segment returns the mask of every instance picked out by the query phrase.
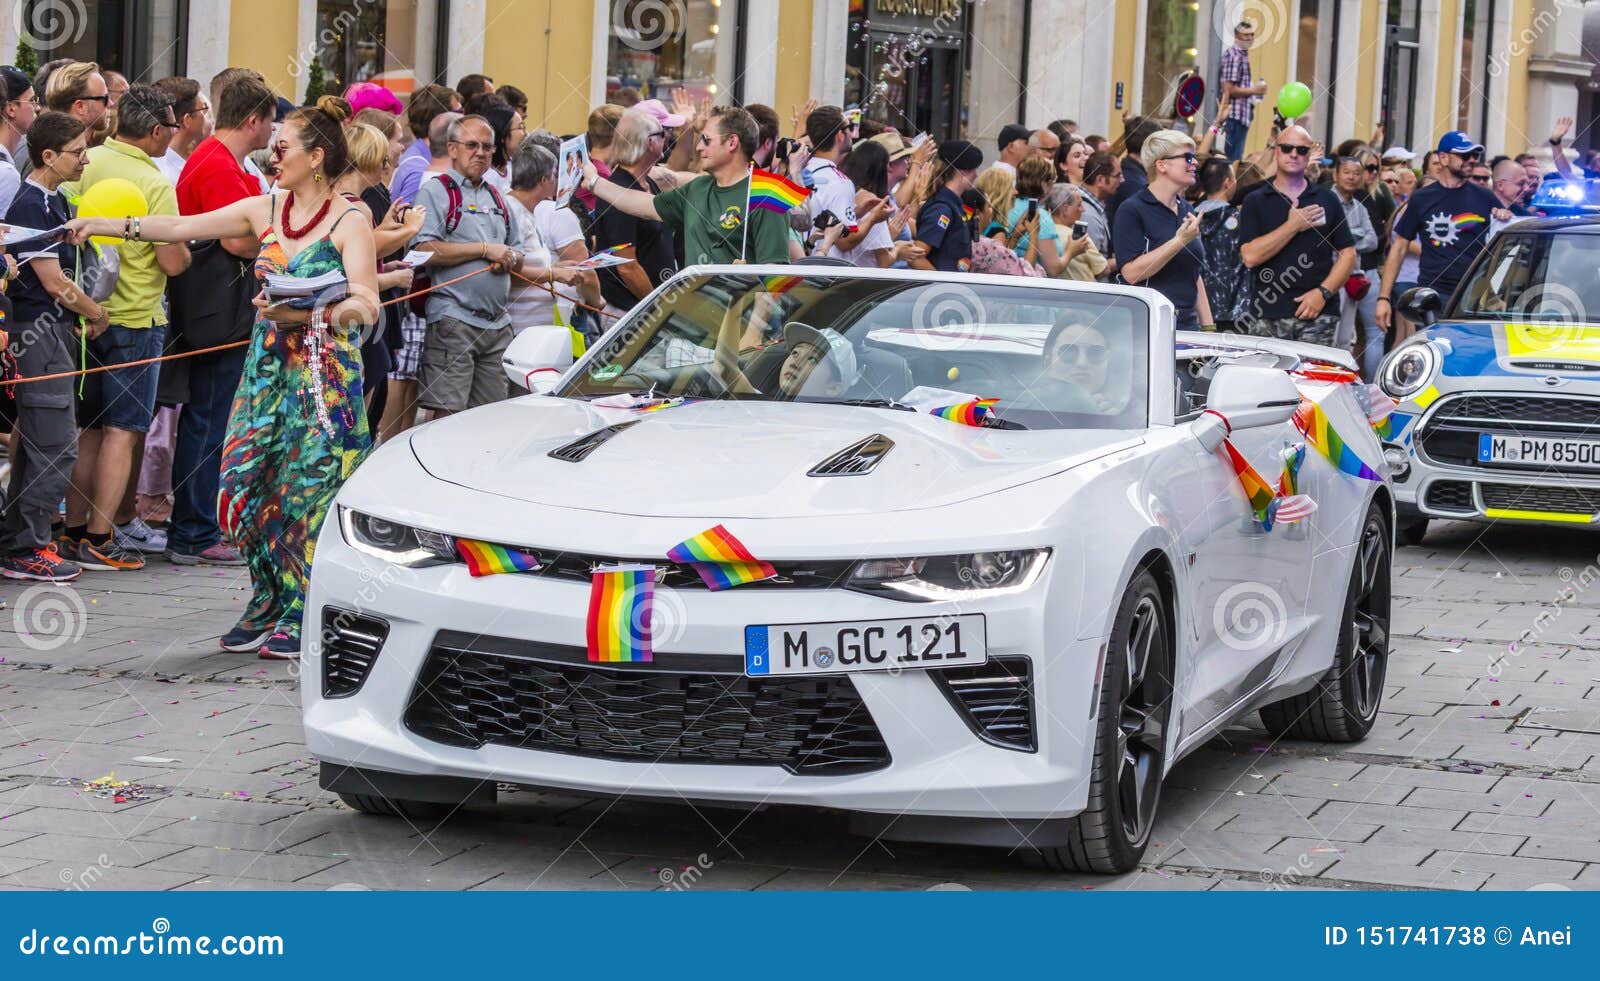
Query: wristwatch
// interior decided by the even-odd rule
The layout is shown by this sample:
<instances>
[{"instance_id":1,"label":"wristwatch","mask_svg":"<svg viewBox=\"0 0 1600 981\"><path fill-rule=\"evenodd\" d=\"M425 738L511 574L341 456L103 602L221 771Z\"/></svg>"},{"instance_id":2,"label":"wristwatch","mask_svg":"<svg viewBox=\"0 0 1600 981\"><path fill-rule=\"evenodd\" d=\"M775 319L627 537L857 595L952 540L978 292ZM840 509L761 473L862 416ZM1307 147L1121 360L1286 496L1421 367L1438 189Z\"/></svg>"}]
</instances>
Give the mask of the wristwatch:
<instances>
[{"instance_id":1,"label":"wristwatch","mask_svg":"<svg viewBox=\"0 0 1600 981\"><path fill-rule=\"evenodd\" d=\"M1325 303L1331 303L1335 298L1337 294L1333 291L1319 284L1317 288L1323 297Z\"/></svg>"}]
</instances>

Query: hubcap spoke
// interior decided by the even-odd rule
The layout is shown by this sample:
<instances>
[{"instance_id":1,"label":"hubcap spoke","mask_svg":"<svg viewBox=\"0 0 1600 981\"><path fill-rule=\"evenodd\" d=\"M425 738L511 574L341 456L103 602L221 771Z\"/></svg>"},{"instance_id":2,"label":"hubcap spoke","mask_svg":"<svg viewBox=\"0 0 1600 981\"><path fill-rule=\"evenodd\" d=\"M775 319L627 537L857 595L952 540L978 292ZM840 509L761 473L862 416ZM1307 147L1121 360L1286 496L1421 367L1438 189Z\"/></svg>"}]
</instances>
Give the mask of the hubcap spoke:
<instances>
[{"instance_id":1,"label":"hubcap spoke","mask_svg":"<svg viewBox=\"0 0 1600 981\"><path fill-rule=\"evenodd\" d=\"M1146 598L1139 603L1131 620L1126 655L1126 686L1118 719L1116 789L1125 833L1130 841L1142 842L1148 833L1159 789L1158 784L1165 747L1165 713L1170 700L1161 692L1151 690L1160 686L1154 682L1160 675L1151 675L1158 657L1164 657L1163 626L1158 606Z\"/></svg>"}]
</instances>

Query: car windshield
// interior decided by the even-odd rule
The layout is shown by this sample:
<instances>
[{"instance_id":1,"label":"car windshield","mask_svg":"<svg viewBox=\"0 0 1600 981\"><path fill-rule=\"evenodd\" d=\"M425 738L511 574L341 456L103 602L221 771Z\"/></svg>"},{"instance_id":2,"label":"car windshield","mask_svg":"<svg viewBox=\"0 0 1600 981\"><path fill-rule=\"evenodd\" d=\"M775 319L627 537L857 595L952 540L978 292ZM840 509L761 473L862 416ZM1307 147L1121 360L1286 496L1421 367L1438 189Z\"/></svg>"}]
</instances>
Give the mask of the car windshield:
<instances>
[{"instance_id":1,"label":"car windshield","mask_svg":"<svg viewBox=\"0 0 1600 981\"><path fill-rule=\"evenodd\" d=\"M1585 311L1600 309L1600 236L1587 234L1525 233L1504 232L1494 240L1487 255L1461 290L1454 317L1503 320L1513 317L1519 320L1569 322L1588 320Z\"/></svg>"},{"instance_id":2,"label":"car windshield","mask_svg":"<svg viewBox=\"0 0 1600 981\"><path fill-rule=\"evenodd\" d=\"M586 399L628 394L666 397L850 404L927 411L976 399L996 399L994 425L1019 429L1132 429L1146 426L1149 365L1148 307L1135 297L1035 287L811 274L782 276L715 273L678 280L639 310L555 395Z\"/></svg>"}]
</instances>

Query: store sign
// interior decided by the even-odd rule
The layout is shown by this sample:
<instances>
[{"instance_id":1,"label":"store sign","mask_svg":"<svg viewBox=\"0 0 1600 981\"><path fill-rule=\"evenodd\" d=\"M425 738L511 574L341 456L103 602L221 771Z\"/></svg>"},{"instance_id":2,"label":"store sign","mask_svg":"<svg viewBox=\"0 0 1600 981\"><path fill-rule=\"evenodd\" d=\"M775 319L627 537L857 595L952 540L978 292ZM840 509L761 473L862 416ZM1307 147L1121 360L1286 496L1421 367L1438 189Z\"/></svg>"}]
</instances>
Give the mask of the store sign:
<instances>
[{"instance_id":1,"label":"store sign","mask_svg":"<svg viewBox=\"0 0 1600 981\"><path fill-rule=\"evenodd\" d=\"M956 32L961 30L965 13L970 0L872 0L870 19L878 26L910 30L929 30L937 33Z\"/></svg>"}]
</instances>

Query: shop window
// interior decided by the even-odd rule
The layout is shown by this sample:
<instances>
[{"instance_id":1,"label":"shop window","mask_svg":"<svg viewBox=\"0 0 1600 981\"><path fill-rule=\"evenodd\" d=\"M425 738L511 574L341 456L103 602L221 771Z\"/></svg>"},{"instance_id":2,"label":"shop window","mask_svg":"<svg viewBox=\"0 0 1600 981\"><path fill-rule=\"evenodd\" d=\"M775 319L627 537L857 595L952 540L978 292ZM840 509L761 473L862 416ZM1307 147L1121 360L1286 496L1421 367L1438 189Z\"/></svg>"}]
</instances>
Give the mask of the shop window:
<instances>
[{"instance_id":1,"label":"shop window","mask_svg":"<svg viewBox=\"0 0 1600 981\"><path fill-rule=\"evenodd\" d=\"M1497 0L1464 0L1463 13L1463 30L1457 115L1457 128L1481 139L1486 125L1489 94L1489 67L1493 49L1493 24L1496 13Z\"/></svg>"},{"instance_id":2,"label":"shop window","mask_svg":"<svg viewBox=\"0 0 1600 981\"><path fill-rule=\"evenodd\" d=\"M656 98L670 105L674 89L684 88L696 99L709 95L722 104L736 99L738 0L675 0L669 4L657 0L618 0L608 3L611 17L606 70L606 97L609 102L623 89L633 90L642 99Z\"/></svg>"},{"instance_id":3,"label":"shop window","mask_svg":"<svg viewBox=\"0 0 1600 981\"><path fill-rule=\"evenodd\" d=\"M966 94L970 86L968 3L957 0L924 0L920 3L908 3L903 0L851 0L844 103L862 110L863 117L880 121L908 136L926 132L939 141L954 138L966 132ZM1009 102L1013 109L996 108L996 118L1013 118L1017 89L1013 67L1003 73L1011 80ZM1011 11L1019 32L1022 18L1018 12ZM1002 5L998 4L984 12L994 15Z\"/></svg>"},{"instance_id":4,"label":"shop window","mask_svg":"<svg viewBox=\"0 0 1600 981\"><path fill-rule=\"evenodd\" d=\"M1300 121L1308 130L1321 138L1330 149L1344 137L1334 137L1332 129L1332 94L1336 85L1333 67L1333 50L1339 22L1339 12L1333 9L1337 3L1329 0L1300 0L1295 78L1311 88L1313 99L1308 118Z\"/></svg>"},{"instance_id":5,"label":"shop window","mask_svg":"<svg viewBox=\"0 0 1600 981\"><path fill-rule=\"evenodd\" d=\"M377 82L404 97L434 77L433 56L439 17L438 0L318 0L315 49L323 69L328 93L339 93L356 82Z\"/></svg>"},{"instance_id":6,"label":"shop window","mask_svg":"<svg viewBox=\"0 0 1600 981\"><path fill-rule=\"evenodd\" d=\"M1386 145L1413 146L1413 95L1417 84L1419 0L1388 0L1382 115Z\"/></svg>"},{"instance_id":7,"label":"shop window","mask_svg":"<svg viewBox=\"0 0 1600 981\"><path fill-rule=\"evenodd\" d=\"M1145 46L1138 103L1140 113L1165 116L1171 112L1178 82L1183 75L1196 70L1198 54L1197 45L1198 4L1190 0L1147 0Z\"/></svg>"},{"instance_id":8,"label":"shop window","mask_svg":"<svg viewBox=\"0 0 1600 981\"><path fill-rule=\"evenodd\" d=\"M15 0L21 3L14 25L29 38L42 63L59 58L98 62L103 69L119 71L133 81L150 81L185 71L184 26L187 22L188 0L74 0L70 4L55 0Z\"/></svg>"}]
</instances>

